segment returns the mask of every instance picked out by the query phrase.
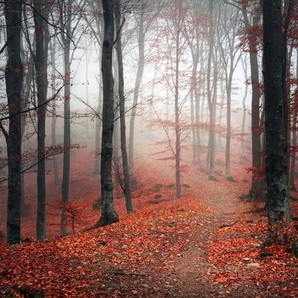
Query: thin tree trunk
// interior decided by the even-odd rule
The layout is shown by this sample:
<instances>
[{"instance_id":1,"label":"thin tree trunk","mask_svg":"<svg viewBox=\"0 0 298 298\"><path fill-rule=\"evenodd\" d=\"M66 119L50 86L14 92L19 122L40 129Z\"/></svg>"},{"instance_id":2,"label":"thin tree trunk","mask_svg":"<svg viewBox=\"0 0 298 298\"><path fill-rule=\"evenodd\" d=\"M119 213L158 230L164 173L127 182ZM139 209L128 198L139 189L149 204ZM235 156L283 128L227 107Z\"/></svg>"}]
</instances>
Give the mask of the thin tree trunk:
<instances>
[{"instance_id":1,"label":"thin tree trunk","mask_svg":"<svg viewBox=\"0 0 298 298\"><path fill-rule=\"evenodd\" d=\"M69 201L69 193L70 171L70 158L71 136L71 122L70 103L71 99L70 94L70 77L71 73L70 50L70 37L63 32L61 32L64 50L63 56L64 60L64 140L63 163L62 192L62 201L65 206ZM72 1L68 0L66 4L65 12L61 6L61 13L66 19L66 23L64 24L66 32L70 32L71 28L71 21ZM61 236L64 236L68 234L67 216L64 207L61 212ZM63 19L61 15L61 22Z\"/></svg>"},{"instance_id":2,"label":"thin tree trunk","mask_svg":"<svg viewBox=\"0 0 298 298\"><path fill-rule=\"evenodd\" d=\"M249 42L249 56L250 62L251 82L252 86L251 117L251 129L252 151L252 168L260 170L262 167L261 149L260 116L260 95L259 76L258 63L256 43L256 36L251 29L250 31ZM252 170L252 182L250 192L250 197L258 197L263 194L264 190L264 184L260 178L256 171ZM243 10L244 22L247 29L251 27L248 19L247 12L244 8ZM253 17L253 25L258 25L260 17L258 13Z\"/></svg>"},{"instance_id":3,"label":"thin tree trunk","mask_svg":"<svg viewBox=\"0 0 298 298\"><path fill-rule=\"evenodd\" d=\"M52 102L52 117L51 130L52 144L55 148L56 144L56 124L57 120L56 109L56 98L54 98ZM51 53L52 73L52 97L54 97L55 93L55 59L56 49L55 42L51 42ZM58 183L59 179L58 163L57 160L56 156L54 156L53 159L54 182L56 184Z\"/></svg>"},{"instance_id":4,"label":"thin tree trunk","mask_svg":"<svg viewBox=\"0 0 298 298\"><path fill-rule=\"evenodd\" d=\"M246 104L245 104L248 92L248 85L246 82L245 86L245 90L244 95L242 101L242 106L243 112L242 116L241 135L241 158L245 159L244 147L245 149L244 142L244 138L246 119L246 112L247 114L246 108ZM247 82L248 77L247 72L247 63L241 59L245 76Z\"/></svg>"},{"instance_id":5,"label":"thin tree trunk","mask_svg":"<svg viewBox=\"0 0 298 298\"><path fill-rule=\"evenodd\" d=\"M46 214L45 210L46 196L45 161L45 140L46 118L46 105L44 104L47 99L47 88L48 84L47 75L47 65L48 43L48 26L46 21L48 17L48 9L45 9L45 4L41 1L35 1L34 4L35 9L34 12L35 34L36 42L36 51L34 60L36 72L36 81L38 105L37 113L38 117L37 132L38 161L37 180L37 188L38 204L37 211L36 232L38 240L46 240Z\"/></svg>"},{"instance_id":6,"label":"thin tree trunk","mask_svg":"<svg viewBox=\"0 0 298 298\"><path fill-rule=\"evenodd\" d=\"M116 17L115 19L117 35L117 46L116 51L117 49L118 71L118 89L120 104L120 134L121 142L122 164L124 184L123 187L126 205L126 209L127 213L133 213L133 206L131 193L130 178L130 169L128 161L127 149L126 142L126 135L125 112L125 102L124 87L123 64L122 50L121 31L121 27L120 23L121 19L121 7L122 5L121 0L115 0L115 13Z\"/></svg>"},{"instance_id":7,"label":"thin tree trunk","mask_svg":"<svg viewBox=\"0 0 298 298\"><path fill-rule=\"evenodd\" d=\"M207 162L207 170L209 173L209 180L216 180L214 170L215 172L215 134L216 112L216 98L217 94L216 94L217 68L215 59L214 54L214 35L213 14L214 4L212 0L209 4L210 19L209 36L209 49L207 69L207 96L210 115L210 126L208 147ZM211 73L212 63L213 65L213 88L211 86ZM214 93L212 95L212 88Z\"/></svg>"},{"instance_id":8,"label":"thin tree trunk","mask_svg":"<svg viewBox=\"0 0 298 298\"><path fill-rule=\"evenodd\" d=\"M140 18L138 29L138 62L137 73L135 83L133 100L133 104L131 112L130 124L129 139L129 161L131 168L133 174L133 169L134 147L134 143L135 125L136 113L139 95L140 87L143 75L144 70L145 56L145 42L144 19L144 6L146 5L141 5Z\"/></svg>"},{"instance_id":9,"label":"thin tree trunk","mask_svg":"<svg viewBox=\"0 0 298 298\"><path fill-rule=\"evenodd\" d=\"M292 141L292 146L290 162L289 184L291 190L296 191L295 182L295 170L296 160L297 140L297 121L298 109L297 104L298 104L295 100L294 103L293 114ZM298 48L296 51L296 78L298 78Z\"/></svg>"},{"instance_id":10,"label":"thin tree trunk","mask_svg":"<svg viewBox=\"0 0 298 298\"><path fill-rule=\"evenodd\" d=\"M99 83L99 88L98 101L97 112L98 116L96 118L95 138L95 155L94 174L96 175L100 174L100 145L101 147L100 139L101 127L102 122L100 118L99 119L99 115L101 115L102 109L102 90L100 82Z\"/></svg>"}]
</instances>

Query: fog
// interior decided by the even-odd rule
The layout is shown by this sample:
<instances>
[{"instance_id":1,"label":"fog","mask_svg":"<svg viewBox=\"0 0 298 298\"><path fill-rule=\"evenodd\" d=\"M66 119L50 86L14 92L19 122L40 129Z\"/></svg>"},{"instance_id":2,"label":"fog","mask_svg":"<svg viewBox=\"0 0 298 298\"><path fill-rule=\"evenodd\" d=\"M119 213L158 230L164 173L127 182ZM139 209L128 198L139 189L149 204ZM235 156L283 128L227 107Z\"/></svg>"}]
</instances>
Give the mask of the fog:
<instances>
[{"instance_id":1,"label":"fog","mask_svg":"<svg viewBox=\"0 0 298 298\"><path fill-rule=\"evenodd\" d=\"M257 47L255 52L249 51L250 46L247 29L252 25L243 23L244 16L238 8L223 1L162 1L158 3L144 1L124 1L121 14L121 31L114 34L113 70L114 82L114 128L113 151L115 156L120 156L120 137L118 80L117 39L121 34L123 59L126 135L126 141L130 157L129 166L133 168L141 157L154 158L159 166L169 168L169 175L175 175L174 166L190 164L194 164L199 174L204 173L214 180L218 171L229 180L234 179L233 169L242 163L241 167L251 167L251 156L252 112L257 116L258 128L262 129L262 91L257 100L257 104L252 105L252 89L262 87L262 54L258 32L253 34ZM64 11L64 20L70 20L70 28L66 27L67 22L62 22L55 10L49 15L47 61L46 67L47 87L46 124L44 156L47 180L54 181L55 171L59 171L59 178L48 192L50 197L61 198L61 184L63 168L63 154L70 148L71 159L84 165L87 159L92 159L95 168L83 174L87 177L95 175L98 185L98 197L100 196L99 173L94 164L99 164L101 151L103 98L102 65L101 61L104 25L100 2L77 1L70 16ZM34 29L32 11L26 11L28 18L23 20L21 57L23 62L24 76L22 90L22 171L25 177L25 191L31 193L39 162L37 144L39 112L37 75L34 57L40 31ZM8 130L9 124L7 105L7 93L4 75L7 55L4 50L0 55L2 72L1 97L1 190L1 201L6 201L8 172L5 134ZM259 77L259 82L252 84L250 57L253 53L258 64L255 72ZM246 12L251 23L256 12L249 7ZM66 145L66 125L70 125L70 145ZM77 178L70 165L70 183ZM64 70L67 65L66 52L69 57L70 75ZM70 116L67 115L67 103L70 103ZM2 33L0 42L4 45L5 37ZM160 159L167 160L165 164L158 164ZM69 85L71 94L64 93ZM262 138L262 132L257 137Z\"/></svg>"}]
</instances>

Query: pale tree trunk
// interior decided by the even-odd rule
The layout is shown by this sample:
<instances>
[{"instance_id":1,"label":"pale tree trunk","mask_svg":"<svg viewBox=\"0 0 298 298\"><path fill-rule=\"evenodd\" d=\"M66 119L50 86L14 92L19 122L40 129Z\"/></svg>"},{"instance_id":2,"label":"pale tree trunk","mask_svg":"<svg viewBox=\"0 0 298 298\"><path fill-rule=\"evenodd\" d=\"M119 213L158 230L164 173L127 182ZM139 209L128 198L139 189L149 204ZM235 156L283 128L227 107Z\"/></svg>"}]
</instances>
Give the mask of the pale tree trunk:
<instances>
[{"instance_id":1,"label":"pale tree trunk","mask_svg":"<svg viewBox=\"0 0 298 298\"><path fill-rule=\"evenodd\" d=\"M50 50L51 48L51 57L52 77L52 83L51 81L52 87L52 99L53 97L52 106L52 117L51 130L52 144L55 148L56 144L56 124L57 120L56 109L55 85L55 74L56 76L55 68L56 62L55 64L56 52L56 46L52 39L51 45ZM55 184L57 184L59 180L59 175L57 158L54 155L53 160L54 181Z\"/></svg>"},{"instance_id":2,"label":"pale tree trunk","mask_svg":"<svg viewBox=\"0 0 298 298\"><path fill-rule=\"evenodd\" d=\"M241 158L244 159L246 155L245 154L245 149L244 151L245 146L244 141L245 132L246 118L247 111L246 110L246 100L248 92L248 86L247 82L248 78L247 69L247 64L245 60L241 59L245 77L246 81L245 85L245 89L242 101L242 107L243 111L242 116L241 135Z\"/></svg>"},{"instance_id":3,"label":"pale tree trunk","mask_svg":"<svg viewBox=\"0 0 298 298\"><path fill-rule=\"evenodd\" d=\"M175 78L175 135L176 139L175 146L175 154L176 184L176 198L180 198L181 196L181 169L180 165L181 155L181 141L180 120L179 98L179 57L180 35L176 36L176 49Z\"/></svg>"},{"instance_id":4,"label":"pale tree trunk","mask_svg":"<svg viewBox=\"0 0 298 298\"><path fill-rule=\"evenodd\" d=\"M285 76L282 75L286 61L285 56L279 53L283 53L282 22L282 10L281 0L263 1L263 22L264 30L263 35L264 47L263 51L264 71L265 110L266 126L266 167L267 189L267 206L269 230L269 237L275 241L283 224L289 224L291 214L290 210L288 180L287 139L287 124L285 115L289 112L285 108L284 99L284 92Z\"/></svg>"},{"instance_id":5,"label":"pale tree trunk","mask_svg":"<svg viewBox=\"0 0 298 298\"><path fill-rule=\"evenodd\" d=\"M35 78L34 62L32 52L31 50L30 53L26 53L23 48L23 43L26 42L26 37L28 32L21 37L22 44L21 42L21 58L23 65L27 65L27 72L23 74L24 78L22 92L22 110L28 109L29 105L29 98L31 98L32 92L31 86L34 78ZM21 177L21 215L28 215L28 205L26 207L25 196L24 169L24 164L22 164ZM28 114L23 114L21 122L22 122L22 128L21 132L22 142L22 149L25 144L24 135L26 140L25 132L28 127L26 126L27 118Z\"/></svg>"},{"instance_id":6,"label":"pale tree trunk","mask_svg":"<svg viewBox=\"0 0 298 298\"><path fill-rule=\"evenodd\" d=\"M227 99L227 123L226 146L226 155L225 168L226 180L231 181L235 181L231 175L230 163L231 155L231 131L232 127L231 122L232 95L232 89L233 77L235 69L240 59L239 50L235 45L236 43L237 29L234 24L238 21L239 15L239 11L225 5L222 9L225 9L224 13L226 17L221 20L222 29L224 33L223 40L227 42L220 42L220 47L223 61L224 65L225 86Z\"/></svg>"},{"instance_id":7,"label":"pale tree trunk","mask_svg":"<svg viewBox=\"0 0 298 298\"><path fill-rule=\"evenodd\" d=\"M104 37L102 51L102 66L103 88L103 116L102 139L101 162L101 190L102 210L100 219L95 226L102 226L114 223L119 221L119 217L114 206L113 192L112 169L113 145L114 117L114 94L113 83L114 85L112 68L113 56L114 29L113 10L113 2L109 0L102 0L104 16Z\"/></svg>"},{"instance_id":8,"label":"pale tree trunk","mask_svg":"<svg viewBox=\"0 0 298 298\"><path fill-rule=\"evenodd\" d=\"M94 174L96 175L100 174L100 148L101 142L100 135L101 131L102 121L100 118L100 117L102 110L102 87L99 80L99 92L98 99L97 114L95 125L96 125L95 132L95 155Z\"/></svg>"},{"instance_id":9,"label":"pale tree trunk","mask_svg":"<svg viewBox=\"0 0 298 298\"><path fill-rule=\"evenodd\" d=\"M21 97L23 78L23 67L20 54L21 50L21 38L22 10L23 3L19 2L5 1L4 11L6 24L7 46L7 57L8 57L5 74L6 92L8 101L9 113L9 129L8 134L0 122L1 129L6 138L7 146L8 168L8 189L7 212L7 240L8 244L15 244L20 242L21 238L21 173L22 163L21 165L22 156L21 119L21 115L17 114L21 111Z\"/></svg>"},{"instance_id":10,"label":"pale tree trunk","mask_svg":"<svg viewBox=\"0 0 298 298\"><path fill-rule=\"evenodd\" d=\"M134 142L135 124L136 114L138 101L139 97L140 87L143 75L144 70L145 58L145 41L144 18L144 9L145 5L144 2L141 5L140 16L138 30L138 62L137 71L134 90L133 100L133 104L131 112L130 124L129 139L129 161L131 168L133 174L133 169L134 147Z\"/></svg>"},{"instance_id":11,"label":"pale tree trunk","mask_svg":"<svg viewBox=\"0 0 298 298\"><path fill-rule=\"evenodd\" d=\"M209 174L209 179L216 181L215 174L215 147L216 137L215 133L216 117L217 90L217 63L216 58L214 52L214 24L213 20L214 4L213 0L209 4L210 19L209 22L210 26L209 27L209 50L207 66L207 96L210 115L210 126L208 147L207 166L207 170ZM211 74L212 76L211 70L213 66L213 86L211 86Z\"/></svg>"},{"instance_id":12,"label":"pale tree trunk","mask_svg":"<svg viewBox=\"0 0 298 298\"><path fill-rule=\"evenodd\" d=\"M37 210L36 233L38 240L46 240L46 214L45 209L46 199L45 156L45 140L46 118L46 107L45 103L47 99L47 88L48 84L47 75L47 66L48 44L49 37L47 20L49 11L46 5L46 1L35 1L34 4L35 9L34 12L35 34L36 42L36 52L34 56L34 61L36 73L36 81L38 105L37 114L38 119L37 130L38 163L37 178L37 189L38 203Z\"/></svg>"},{"instance_id":13,"label":"pale tree trunk","mask_svg":"<svg viewBox=\"0 0 298 298\"><path fill-rule=\"evenodd\" d=\"M125 112L125 103L124 86L123 67L122 46L121 35L122 37L121 28L121 7L122 5L121 0L115 0L115 19L117 35L117 39L116 43L117 45L116 52L117 50L118 70L118 89L120 104L120 130L121 146L122 160L123 180L123 185L122 185L125 198L126 205L126 209L127 213L133 213L133 207L131 191L130 180L130 169L128 161L127 149L126 142L126 135Z\"/></svg>"},{"instance_id":14,"label":"pale tree trunk","mask_svg":"<svg viewBox=\"0 0 298 298\"><path fill-rule=\"evenodd\" d=\"M290 159L290 166L289 181L289 185L291 190L296 191L295 182L295 170L296 160L297 140L297 122L298 112L297 103L297 99L294 99L293 117L292 130L292 147ZM298 80L298 49L296 49L296 77Z\"/></svg>"}]
</instances>

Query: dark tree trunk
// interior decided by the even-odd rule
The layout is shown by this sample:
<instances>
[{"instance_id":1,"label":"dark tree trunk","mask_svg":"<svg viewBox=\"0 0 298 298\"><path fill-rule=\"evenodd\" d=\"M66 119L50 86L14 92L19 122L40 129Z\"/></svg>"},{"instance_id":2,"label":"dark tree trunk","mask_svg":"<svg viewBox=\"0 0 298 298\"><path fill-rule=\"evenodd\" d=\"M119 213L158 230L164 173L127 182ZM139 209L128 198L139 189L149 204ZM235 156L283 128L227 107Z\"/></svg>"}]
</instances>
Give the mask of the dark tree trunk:
<instances>
[{"instance_id":1,"label":"dark tree trunk","mask_svg":"<svg viewBox=\"0 0 298 298\"><path fill-rule=\"evenodd\" d=\"M263 56L264 66L265 113L266 125L266 166L267 188L267 201L268 221L270 228L271 236L275 241L278 231L278 227L284 223L288 224L290 220L290 208L289 197L288 180L287 139L287 124L285 114L287 114L284 103L283 85L285 84L285 78L282 74L285 61L282 54L283 49L282 34L282 0L263 1L263 23L264 31L263 35L264 45L264 52Z\"/></svg>"},{"instance_id":2,"label":"dark tree trunk","mask_svg":"<svg viewBox=\"0 0 298 298\"><path fill-rule=\"evenodd\" d=\"M38 240L46 240L46 214L45 210L46 196L45 162L45 139L46 117L46 107L45 103L47 99L47 88L48 84L47 77L47 65L48 43L48 36L47 17L48 9L45 9L45 4L41 1L35 1L34 4L35 9L34 12L35 34L36 42L36 52L34 57L34 61L36 73L36 84L37 90L38 110L37 109L38 120L37 140L38 154L37 189L38 202L37 209L36 235Z\"/></svg>"},{"instance_id":3,"label":"dark tree trunk","mask_svg":"<svg viewBox=\"0 0 298 298\"><path fill-rule=\"evenodd\" d=\"M118 90L120 102L120 128L121 148L122 158L123 178L124 182L123 183L123 190L125 198L126 203L126 207L127 213L134 213L133 207L131 191L130 180L130 170L128 160L127 148L126 141L126 135L125 112L125 102L124 87L123 64L122 50L121 31L121 23L120 25L121 17L121 0L115 0L115 19L117 35L117 46L116 51L117 49L118 71Z\"/></svg>"},{"instance_id":4,"label":"dark tree trunk","mask_svg":"<svg viewBox=\"0 0 298 298\"><path fill-rule=\"evenodd\" d=\"M5 1L5 6L4 8L6 24L7 44L7 57L8 57L5 74L6 90L8 102L10 120L9 121L9 129L8 133L3 130L7 143L8 169L8 189L7 212L7 240L8 244L15 244L20 242L21 236L21 170L22 166L21 161L22 153L21 144L22 146L21 129L21 115L14 115L21 111L21 97L23 78L23 67L20 54L21 48L21 41L22 7L22 2L16 1Z\"/></svg>"},{"instance_id":5,"label":"dark tree trunk","mask_svg":"<svg viewBox=\"0 0 298 298\"><path fill-rule=\"evenodd\" d=\"M63 163L62 192L62 197L63 205L66 206L69 201L69 193L70 171L70 160L71 138L71 123L70 102L71 98L70 91L71 86L70 81L71 72L70 51L70 47L71 39L70 35L71 29L72 0L67 0L67 2L60 4L60 20L62 27L65 31L61 33L64 51L63 55L64 61L64 140ZM64 236L68 234L67 216L64 207L61 212L61 236ZM68 34L64 33L67 32Z\"/></svg>"},{"instance_id":6,"label":"dark tree trunk","mask_svg":"<svg viewBox=\"0 0 298 298\"><path fill-rule=\"evenodd\" d=\"M112 169L113 144L114 118L114 93L113 86L114 84L112 68L113 54L114 28L113 11L113 0L102 0L104 16L104 36L102 52L102 65L103 87L103 116L102 139L101 162L101 190L102 210L101 217L95 226L102 226L114 223L119 221L119 217L114 207L113 192Z\"/></svg>"},{"instance_id":7,"label":"dark tree trunk","mask_svg":"<svg viewBox=\"0 0 298 298\"><path fill-rule=\"evenodd\" d=\"M261 169L263 165L262 164L261 149L260 108L260 95L259 76L259 72L257 54L258 51L256 46L257 42L256 41L257 37L253 30L250 30L249 37L249 52L250 64L251 78L252 90L251 113L251 129L252 151L252 169ZM264 193L264 187L263 182L258 175L256 171L252 171L252 183L250 191L250 196L254 197L258 197ZM244 24L248 30L251 26L247 14L247 10L243 8ZM253 26L258 24L260 17L258 13L253 17Z\"/></svg>"}]
</instances>

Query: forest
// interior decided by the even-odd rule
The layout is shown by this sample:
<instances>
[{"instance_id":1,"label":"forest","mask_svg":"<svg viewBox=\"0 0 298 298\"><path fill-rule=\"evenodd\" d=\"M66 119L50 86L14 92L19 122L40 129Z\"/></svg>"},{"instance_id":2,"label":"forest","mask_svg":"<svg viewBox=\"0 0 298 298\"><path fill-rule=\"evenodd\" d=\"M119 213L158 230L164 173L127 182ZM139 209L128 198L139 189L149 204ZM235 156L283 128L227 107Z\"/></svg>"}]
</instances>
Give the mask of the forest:
<instances>
[{"instance_id":1,"label":"forest","mask_svg":"<svg viewBox=\"0 0 298 298\"><path fill-rule=\"evenodd\" d=\"M0 297L270 297L298 297L298 197L297 190L298 168L297 161L298 73L298 0L60 0L5 0L0 2L0 188Z\"/></svg>"}]
</instances>

